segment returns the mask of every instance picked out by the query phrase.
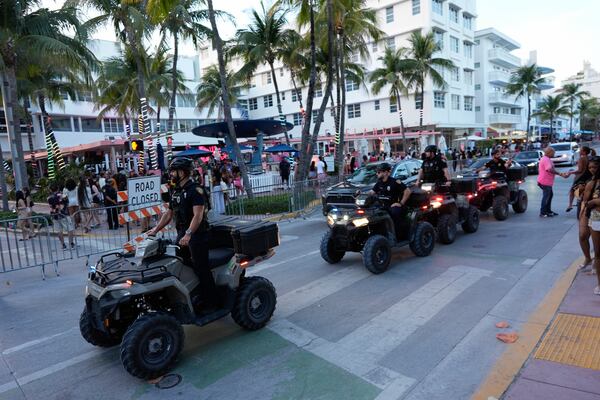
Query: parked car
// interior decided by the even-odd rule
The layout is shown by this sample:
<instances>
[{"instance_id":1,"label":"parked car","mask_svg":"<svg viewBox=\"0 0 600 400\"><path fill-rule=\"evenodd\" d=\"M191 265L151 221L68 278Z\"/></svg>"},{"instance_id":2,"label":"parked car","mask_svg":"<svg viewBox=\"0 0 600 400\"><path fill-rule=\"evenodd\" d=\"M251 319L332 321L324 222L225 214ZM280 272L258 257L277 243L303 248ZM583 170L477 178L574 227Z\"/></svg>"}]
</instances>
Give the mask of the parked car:
<instances>
[{"instance_id":1,"label":"parked car","mask_svg":"<svg viewBox=\"0 0 600 400\"><path fill-rule=\"evenodd\" d=\"M378 167L382 162L374 162L358 169L345 181L329 187L322 196L323 215L327 215L333 208L340 207L354 207L357 194L364 193L372 189L377 180L376 172ZM392 178L403 181L408 186L413 185L417 178L419 169L421 168L422 161L414 159L409 159L395 163L389 162L392 166Z\"/></svg>"},{"instance_id":2,"label":"parked car","mask_svg":"<svg viewBox=\"0 0 600 400\"><path fill-rule=\"evenodd\" d=\"M478 159L474 162L467 168L465 168L459 172L456 177L461 178L472 176L476 174L476 170L485 166L485 164L491 160L491 157L484 157ZM513 160L511 167L519 167L524 166L519 161ZM503 157L506 162L507 158Z\"/></svg>"},{"instance_id":3,"label":"parked car","mask_svg":"<svg viewBox=\"0 0 600 400\"><path fill-rule=\"evenodd\" d=\"M555 151L555 155L552 159L555 165L566 164L572 166L576 164L578 158L579 146L576 142L565 142L563 143L555 143L550 145Z\"/></svg>"},{"instance_id":4,"label":"parked car","mask_svg":"<svg viewBox=\"0 0 600 400\"><path fill-rule=\"evenodd\" d=\"M526 166L529 174L538 174L539 161L543 156L543 152L539 150L535 150L531 151L523 151L515 155L514 160L520 164Z\"/></svg>"}]
</instances>

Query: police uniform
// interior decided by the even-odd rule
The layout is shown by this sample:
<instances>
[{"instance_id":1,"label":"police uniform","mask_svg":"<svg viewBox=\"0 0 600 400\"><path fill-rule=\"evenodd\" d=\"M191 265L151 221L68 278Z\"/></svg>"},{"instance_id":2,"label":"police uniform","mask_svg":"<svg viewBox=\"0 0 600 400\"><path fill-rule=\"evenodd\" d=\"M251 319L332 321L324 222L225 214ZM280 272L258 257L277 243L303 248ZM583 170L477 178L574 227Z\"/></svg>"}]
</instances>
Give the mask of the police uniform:
<instances>
[{"instance_id":1,"label":"police uniform","mask_svg":"<svg viewBox=\"0 0 600 400\"><path fill-rule=\"evenodd\" d=\"M506 161L500 158L500 159L496 161L493 157L492 159L485 164L485 167L489 169L491 173L499 172L507 173Z\"/></svg>"},{"instance_id":2,"label":"police uniform","mask_svg":"<svg viewBox=\"0 0 600 400\"><path fill-rule=\"evenodd\" d=\"M171 200L169 206L173 213L177 235L176 244L180 241L189 227L194 215L193 210L193 206L204 206L204 214L201 222L196 231L192 233L188 246L181 246L181 255L187 262L191 257L191 265L198 277L200 281L198 288L203 299L209 301L214 300L215 290L215 282L209 267L208 238L209 225L207 219L207 211L208 213L207 200L203 188L189 178L188 181L181 187L176 187L171 194Z\"/></svg>"},{"instance_id":3,"label":"police uniform","mask_svg":"<svg viewBox=\"0 0 600 400\"><path fill-rule=\"evenodd\" d=\"M389 197L389 200L383 200L384 204L391 216L394 223L397 235L400 228L400 223L405 212L405 207L391 207L392 204L396 203L400 203L407 188L405 184L389 177L385 183L381 178L377 181L373 188L374 192L381 196Z\"/></svg>"},{"instance_id":4,"label":"police uniform","mask_svg":"<svg viewBox=\"0 0 600 400\"><path fill-rule=\"evenodd\" d=\"M422 165L422 169L423 173L422 182L431 183L442 184L446 182L446 177L444 173L444 169L448 168L447 164L441 157L437 156L432 158L425 158Z\"/></svg>"}]
</instances>

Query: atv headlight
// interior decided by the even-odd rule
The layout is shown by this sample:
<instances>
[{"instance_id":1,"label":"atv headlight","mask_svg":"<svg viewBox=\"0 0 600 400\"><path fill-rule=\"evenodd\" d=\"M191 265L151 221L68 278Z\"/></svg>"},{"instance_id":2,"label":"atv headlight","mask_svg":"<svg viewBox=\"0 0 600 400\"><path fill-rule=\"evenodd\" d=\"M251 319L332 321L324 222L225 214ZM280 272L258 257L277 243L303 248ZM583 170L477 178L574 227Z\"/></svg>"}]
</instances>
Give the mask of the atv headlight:
<instances>
[{"instance_id":1,"label":"atv headlight","mask_svg":"<svg viewBox=\"0 0 600 400\"><path fill-rule=\"evenodd\" d=\"M358 218L353 220L352 222L354 226L359 227L366 226L369 222L368 218L362 217L364 218Z\"/></svg>"},{"instance_id":2,"label":"atv headlight","mask_svg":"<svg viewBox=\"0 0 600 400\"><path fill-rule=\"evenodd\" d=\"M427 192L429 192L433 191L434 187L434 184L429 183L425 183L421 185L421 189Z\"/></svg>"},{"instance_id":3,"label":"atv headlight","mask_svg":"<svg viewBox=\"0 0 600 400\"><path fill-rule=\"evenodd\" d=\"M530 167L535 167L537 164L534 162L530 163L527 165Z\"/></svg>"}]
</instances>

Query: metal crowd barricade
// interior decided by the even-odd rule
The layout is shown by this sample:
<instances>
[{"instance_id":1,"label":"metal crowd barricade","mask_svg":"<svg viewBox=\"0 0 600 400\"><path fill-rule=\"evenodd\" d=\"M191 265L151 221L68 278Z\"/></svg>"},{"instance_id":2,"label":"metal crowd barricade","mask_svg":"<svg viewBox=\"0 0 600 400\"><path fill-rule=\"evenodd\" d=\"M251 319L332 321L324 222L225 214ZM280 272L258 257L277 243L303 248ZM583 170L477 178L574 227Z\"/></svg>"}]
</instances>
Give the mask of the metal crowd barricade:
<instances>
[{"instance_id":1,"label":"metal crowd barricade","mask_svg":"<svg viewBox=\"0 0 600 400\"><path fill-rule=\"evenodd\" d=\"M16 218L0 222L0 254L1 266L0 273L26 269L40 266L43 279L45 279L45 266L52 264L55 272L58 277L58 262L73 258L73 249L69 246L65 250L60 243L54 220L46 216L34 216L26 218ZM32 238L24 239L26 235Z\"/></svg>"}]
</instances>

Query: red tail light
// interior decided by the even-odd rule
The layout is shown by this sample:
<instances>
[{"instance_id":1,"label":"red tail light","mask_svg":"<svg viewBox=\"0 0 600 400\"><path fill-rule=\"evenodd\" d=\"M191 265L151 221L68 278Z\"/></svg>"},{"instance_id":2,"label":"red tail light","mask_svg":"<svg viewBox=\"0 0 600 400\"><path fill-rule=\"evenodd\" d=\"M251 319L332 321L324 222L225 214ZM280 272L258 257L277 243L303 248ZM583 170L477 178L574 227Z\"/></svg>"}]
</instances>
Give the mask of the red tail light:
<instances>
[{"instance_id":1,"label":"red tail light","mask_svg":"<svg viewBox=\"0 0 600 400\"><path fill-rule=\"evenodd\" d=\"M467 197L467 199L471 199L475 197L476 196L472 194L468 194Z\"/></svg>"},{"instance_id":2,"label":"red tail light","mask_svg":"<svg viewBox=\"0 0 600 400\"><path fill-rule=\"evenodd\" d=\"M443 197L436 197L432 200L437 202L441 202L443 201Z\"/></svg>"},{"instance_id":3,"label":"red tail light","mask_svg":"<svg viewBox=\"0 0 600 400\"><path fill-rule=\"evenodd\" d=\"M365 213L365 211L361 209L359 209L358 211L357 209L357 214L360 214L361 215Z\"/></svg>"}]
</instances>

